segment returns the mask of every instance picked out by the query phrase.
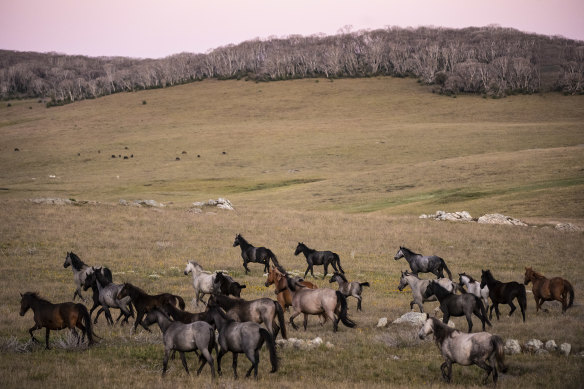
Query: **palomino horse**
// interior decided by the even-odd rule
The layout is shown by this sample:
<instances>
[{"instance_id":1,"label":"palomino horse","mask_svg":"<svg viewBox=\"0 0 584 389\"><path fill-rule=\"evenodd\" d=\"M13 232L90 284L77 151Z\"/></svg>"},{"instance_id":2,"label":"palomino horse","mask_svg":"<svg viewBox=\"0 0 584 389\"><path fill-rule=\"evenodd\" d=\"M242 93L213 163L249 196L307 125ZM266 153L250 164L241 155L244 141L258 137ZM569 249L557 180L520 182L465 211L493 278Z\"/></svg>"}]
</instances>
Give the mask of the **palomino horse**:
<instances>
[{"instance_id":1,"label":"palomino horse","mask_svg":"<svg viewBox=\"0 0 584 389\"><path fill-rule=\"evenodd\" d=\"M244 239L241 234L237 234L232 247L240 246L241 250L241 254L243 261L243 265L246 271L246 275L250 271L247 265L248 262L259 263L264 264L264 273L267 273L269 269L269 260L271 259L274 265L278 266L279 264L277 259L274 253L270 249L263 247L255 247Z\"/></svg>"},{"instance_id":2,"label":"palomino horse","mask_svg":"<svg viewBox=\"0 0 584 389\"><path fill-rule=\"evenodd\" d=\"M98 271L102 273L111 283L112 281L112 274L110 270L106 267L95 266L93 270L78 257L75 253L71 252L67 252L66 258L63 267L66 268L70 266L72 267L76 289L73 296L73 301L77 295L81 300L85 300L81 294L81 290L86 277L88 271Z\"/></svg>"},{"instance_id":3,"label":"palomino horse","mask_svg":"<svg viewBox=\"0 0 584 389\"><path fill-rule=\"evenodd\" d=\"M190 272L193 278L193 287L195 291L195 306L198 306L199 301L202 301L202 297L206 294L212 294L216 292L216 288L215 281L217 273L211 273L203 270L202 266L194 261L188 261L184 273L186 276Z\"/></svg>"},{"instance_id":4,"label":"palomino horse","mask_svg":"<svg viewBox=\"0 0 584 389\"><path fill-rule=\"evenodd\" d=\"M24 316L28 309L33 309L35 325L28 330L33 341L39 344L39 341L34 337L33 332L44 327L46 331L45 339L46 343L46 349L49 349L49 338L50 330L60 330L68 327L77 339L79 345L79 336L74 327L81 329L83 339L87 335L90 347L94 342L90 315L86 308L83 304L70 302L55 304L39 297L37 293L31 292L27 292L21 295L21 303L20 316Z\"/></svg>"},{"instance_id":5,"label":"palomino horse","mask_svg":"<svg viewBox=\"0 0 584 389\"><path fill-rule=\"evenodd\" d=\"M480 287L482 288L488 286L489 290L489 294L492 304L489 310L489 317L491 320L493 308L495 310L498 321L500 313L498 308L498 304L508 304L511 308L509 315L510 317L516 309L516 308L512 301L516 298L520 307L524 323L525 321L525 312L527 303L525 286L515 282L504 283L495 279L490 271L491 270L482 270L481 281Z\"/></svg>"},{"instance_id":6,"label":"palomino horse","mask_svg":"<svg viewBox=\"0 0 584 389\"><path fill-rule=\"evenodd\" d=\"M232 352L233 356L233 365L234 377L238 379L237 370L237 364L238 354L244 353L251 362L252 365L247 372L246 377L250 375L252 370L254 370L254 377L257 378L260 356L259 351L265 342L268 347L272 368L271 373L278 371L278 358L276 352L275 342L269 332L258 324L253 322L238 322L228 318L222 310L211 302L208 313L212 318L219 333L218 342L220 346L220 350L217 356L217 366L218 374L222 375L221 366L221 358L228 352Z\"/></svg>"},{"instance_id":7,"label":"palomino horse","mask_svg":"<svg viewBox=\"0 0 584 389\"><path fill-rule=\"evenodd\" d=\"M524 282L525 285L532 281L532 289L536 305L536 312L538 312L544 301L559 300L562 304L562 313L565 313L567 309L573 305L574 297L574 291L570 282L560 277L556 277L549 279L544 276L540 273L535 271L530 267L526 267ZM547 308L543 310L547 313Z\"/></svg>"},{"instance_id":8,"label":"palomino horse","mask_svg":"<svg viewBox=\"0 0 584 389\"><path fill-rule=\"evenodd\" d=\"M488 300L489 296L489 289L486 285L481 288L480 283L474 279L469 275L463 272L464 273L459 273L459 281L461 286L466 286L468 292L480 298L481 299L486 310L488 310L489 306Z\"/></svg>"},{"instance_id":9,"label":"palomino horse","mask_svg":"<svg viewBox=\"0 0 584 389\"><path fill-rule=\"evenodd\" d=\"M498 378L497 366L503 374L508 370L504 364L504 342L499 336L484 332L466 334L449 327L433 317L429 317L425 322L418 334L422 340L432 332L437 345L445 361L441 366L441 370L443 378L446 382L450 382L452 373L452 364L456 363L466 366L475 364L487 372L482 384L486 384L489 376L492 372L493 381L496 385Z\"/></svg>"},{"instance_id":10,"label":"palomino horse","mask_svg":"<svg viewBox=\"0 0 584 389\"><path fill-rule=\"evenodd\" d=\"M184 353L198 350L202 353L199 357L201 364L197 371L198 376L206 363L208 363L211 369L212 378L215 378L214 364L211 352L215 348L217 353L214 328L209 323L202 321L198 321L187 324L180 322L172 321L162 312L157 309L154 309L149 312L144 320L144 324L148 326L156 322L159 326L163 334L164 354L162 375L164 376L166 372L169 358L171 351L178 351L184 368L189 375L189 371Z\"/></svg>"},{"instance_id":11,"label":"palomino horse","mask_svg":"<svg viewBox=\"0 0 584 389\"><path fill-rule=\"evenodd\" d=\"M287 340L287 336L283 310L279 303L269 298L262 298L248 301L243 299L230 297L221 295L212 295L209 300L225 310L227 316L234 320L244 322L250 321L260 324L262 322L275 340L280 329L281 329L283 338ZM278 321L279 325L275 322Z\"/></svg>"},{"instance_id":12,"label":"palomino horse","mask_svg":"<svg viewBox=\"0 0 584 389\"><path fill-rule=\"evenodd\" d=\"M447 272L449 280L452 280L452 276L450 271L442 258L434 255L429 256L425 256L416 253L404 247L401 246L394 257L394 260L398 260L401 258L405 258L411 269L413 274L417 276L419 272L425 273L430 272L434 274L439 278L443 278L444 276L443 269Z\"/></svg>"},{"instance_id":13,"label":"palomino horse","mask_svg":"<svg viewBox=\"0 0 584 389\"><path fill-rule=\"evenodd\" d=\"M400 281L397 290L402 291L408 284L412 290L413 299L410 303L410 309L413 309L413 305L417 304L421 313L424 313L423 304L425 302L432 301L436 301L437 299L435 295L431 295L426 298L423 295L427 288L431 280L422 280L415 275L407 271L401 272ZM451 292L455 293L458 286L450 280L445 278L441 278L436 280L442 287Z\"/></svg>"},{"instance_id":14,"label":"palomino horse","mask_svg":"<svg viewBox=\"0 0 584 389\"><path fill-rule=\"evenodd\" d=\"M370 286L369 282L360 282L356 281L348 282L344 275L340 273L335 272L328 283L338 282L339 286L338 290L346 297L353 296L358 300L357 305L357 310L361 310L362 297L361 296L364 285L368 287Z\"/></svg>"},{"instance_id":15,"label":"palomino horse","mask_svg":"<svg viewBox=\"0 0 584 389\"><path fill-rule=\"evenodd\" d=\"M295 251L293 255L298 255L301 253L303 253L306 259L308 266L305 272L304 277L308 274L309 270L314 278L313 269L313 265L324 265L324 271L323 280L328 272L328 267L330 263L335 271L335 272L339 272L344 274L344 269L341 267L339 255L335 253L330 251L319 251L312 249L308 247L303 243L299 242Z\"/></svg>"},{"instance_id":16,"label":"palomino horse","mask_svg":"<svg viewBox=\"0 0 584 389\"><path fill-rule=\"evenodd\" d=\"M287 285L292 295L292 302L293 312L289 319L290 323L294 329L299 329L293 321L296 316L301 314L324 315L332 320L334 333L338 330L338 322L341 321L347 327L352 328L356 326L354 322L348 318L346 297L339 291L328 288L310 289L306 288L299 284L297 280L292 279L286 276ZM303 325L306 331L307 323L306 318Z\"/></svg>"}]
</instances>

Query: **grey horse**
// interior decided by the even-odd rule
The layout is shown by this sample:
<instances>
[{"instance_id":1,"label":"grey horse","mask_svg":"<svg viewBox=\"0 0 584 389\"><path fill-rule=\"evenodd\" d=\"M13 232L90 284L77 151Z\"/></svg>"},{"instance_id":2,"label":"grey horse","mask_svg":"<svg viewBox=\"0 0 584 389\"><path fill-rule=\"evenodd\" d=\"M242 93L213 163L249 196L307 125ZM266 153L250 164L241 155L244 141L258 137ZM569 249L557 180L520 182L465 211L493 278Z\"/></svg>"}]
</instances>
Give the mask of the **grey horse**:
<instances>
[{"instance_id":1,"label":"grey horse","mask_svg":"<svg viewBox=\"0 0 584 389\"><path fill-rule=\"evenodd\" d=\"M405 258L411 269L413 274L418 275L419 272L425 273L430 272L434 274L439 278L443 278L444 276L443 269L447 272L449 280L452 280L452 275L445 262L442 258L434 255L429 256L425 256L416 253L404 247L401 246L394 257L394 260L398 260L401 258Z\"/></svg>"},{"instance_id":2,"label":"grey horse","mask_svg":"<svg viewBox=\"0 0 584 389\"><path fill-rule=\"evenodd\" d=\"M421 313L424 313L423 304L424 302L433 301L437 301L436 295L429 295L428 297L424 297L423 295L427 288L431 280L422 280L412 273L402 270L399 284L398 285L398 290L402 291L408 284L412 290L413 299L410 303L410 309L413 309L413 305L417 304ZM459 286L450 280L443 278L436 280L443 288L451 292L455 293Z\"/></svg>"},{"instance_id":3,"label":"grey horse","mask_svg":"<svg viewBox=\"0 0 584 389\"><path fill-rule=\"evenodd\" d=\"M133 310L131 306L131 298L128 296L118 300L117 296L124 284L114 284L97 269L90 267L86 273L87 275L84 281L83 287L84 291L91 287L96 287L98 291L98 300L101 307L95 318L96 323L97 319L102 311L104 312L108 323L113 325L113 320L109 308L118 308L125 317L124 321L128 323L128 317L133 316ZM90 315L96 307L95 303L90 312ZM121 314L117 318L116 322L120 320Z\"/></svg>"},{"instance_id":4,"label":"grey horse","mask_svg":"<svg viewBox=\"0 0 584 389\"><path fill-rule=\"evenodd\" d=\"M337 282L339 286L338 290L346 297L353 296L358 300L357 305L357 310L361 310L362 298L361 296L364 285L368 287L370 286L369 282L360 282L356 281L348 282L345 276L341 273L335 272L331 278L329 283Z\"/></svg>"},{"instance_id":5,"label":"grey horse","mask_svg":"<svg viewBox=\"0 0 584 389\"><path fill-rule=\"evenodd\" d=\"M452 373L452 364L456 363L466 366L475 364L487 372L482 384L486 384L491 372L493 381L496 385L498 378L497 366L501 372L505 373L507 369L504 364L504 345L503 341L499 336L484 332L466 334L449 327L441 322L436 318L430 317L425 322L418 334L421 340L433 333L437 345L445 361L441 366L441 370L443 378L446 382L450 382Z\"/></svg>"},{"instance_id":6,"label":"grey horse","mask_svg":"<svg viewBox=\"0 0 584 389\"><path fill-rule=\"evenodd\" d=\"M201 354L198 359L201 363L197 371L198 376L205 364L208 363L211 369L212 378L215 378L214 363L211 353L214 347L217 353L214 329L211 325L203 321L198 321L187 324L170 320L164 313L157 309L153 309L147 315L143 322L147 327L157 322L163 334L164 354L162 376L166 373L170 352L175 350L178 351L183 365L188 375L189 373L185 353L199 350Z\"/></svg>"},{"instance_id":7,"label":"grey horse","mask_svg":"<svg viewBox=\"0 0 584 389\"><path fill-rule=\"evenodd\" d=\"M233 365L234 378L238 379L237 370L237 364L238 354L244 353L252 364L246 374L246 378L250 376L252 370L254 370L254 377L257 379L260 356L259 351L265 342L268 347L272 368L271 373L278 371L278 359L274 339L266 329L262 328L259 324L252 322L237 322L227 317L223 311L211 300L208 305L208 313L214 321L219 333L218 340L220 347L219 353L217 355L217 366L218 374L221 375L221 358L228 352L232 352L233 356Z\"/></svg>"}]
</instances>

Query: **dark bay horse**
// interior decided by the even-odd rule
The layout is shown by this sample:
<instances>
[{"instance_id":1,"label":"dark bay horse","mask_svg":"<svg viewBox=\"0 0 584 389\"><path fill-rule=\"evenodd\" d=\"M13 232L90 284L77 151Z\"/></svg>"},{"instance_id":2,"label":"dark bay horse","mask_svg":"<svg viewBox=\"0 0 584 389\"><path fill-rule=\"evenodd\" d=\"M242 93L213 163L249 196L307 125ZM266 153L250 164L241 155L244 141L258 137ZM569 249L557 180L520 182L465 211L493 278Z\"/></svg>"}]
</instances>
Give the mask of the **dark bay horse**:
<instances>
[{"instance_id":1,"label":"dark bay horse","mask_svg":"<svg viewBox=\"0 0 584 389\"><path fill-rule=\"evenodd\" d=\"M287 340L287 335L283 310L279 303L269 298L263 298L252 300L247 300L220 295L214 295L209 298L215 304L224 309L227 316L234 320L244 322L248 321L258 323L263 323L272 337L276 339L278 333L281 329L283 338ZM279 325L275 322L278 321Z\"/></svg>"},{"instance_id":2,"label":"dark bay horse","mask_svg":"<svg viewBox=\"0 0 584 389\"><path fill-rule=\"evenodd\" d=\"M218 339L220 350L217 356L217 370L219 375L222 375L221 366L221 358L228 352L232 352L233 356L233 367L234 377L238 379L237 370L237 364L238 354L244 353L251 362L252 365L247 372L246 377L250 376L252 370L254 370L254 377L257 378L260 356L259 351L265 342L268 347L272 368L271 373L278 371L278 359L276 351L275 342L269 332L258 324L253 322L238 322L229 318L213 301L210 301L208 313L213 319L219 334Z\"/></svg>"},{"instance_id":3,"label":"dark bay horse","mask_svg":"<svg viewBox=\"0 0 584 389\"><path fill-rule=\"evenodd\" d=\"M471 333L473 325L471 316L473 314L481 320L483 332L485 329L485 323L491 326L490 322L487 318L485 307L480 299L474 295L469 293L465 293L461 295L457 295L445 289L436 281L432 280L428 285L427 289L423 295L424 299L434 294L440 303L440 309L443 313L443 323L447 324L449 320L450 316L465 316L468 324L468 332Z\"/></svg>"},{"instance_id":4,"label":"dark bay horse","mask_svg":"<svg viewBox=\"0 0 584 389\"><path fill-rule=\"evenodd\" d=\"M532 281L532 290L536 304L536 312L538 312L543 303L543 302L556 300L562 302L562 313L565 313L567 309L573 305L574 297L574 291L570 282L560 277L556 277L549 279L544 276L540 273L535 271L530 267L526 267L524 282L525 285ZM547 308L543 310L547 312Z\"/></svg>"},{"instance_id":5,"label":"dark bay horse","mask_svg":"<svg viewBox=\"0 0 584 389\"><path fill-rule=\"evenodd\" d=\"M433 333L437 345L445 361L441 366L441 370L443 378L446 382L450 382L452 373L452 364L456 363L466 366L475 364L487 372L482 384L486 384L489 376L492 372L493 381L496 385L498 378L497 366L501 372L505 373L508 370L504 364L504 342L499 336L484 332L466 334L449 327L432 317L427 319L417 335L422 339Z\"/></svg>"},{"instance_id":6,"label":"dark bay horse","mask_svg":"<svg viewBox=\"0 0 584 389\"><path fill-rule=\"evenodd\" d=\"M516 298L520 307L523 318L523 322L525 322L525 311L527 302L525 286L515 282L504 283L495 279L490 271L491 270L482 270L480 287L482 288L486 285L489 289L489 296L492 303L489 310L489 317L491 320L493 308L495 310L498 321L500 313L498 308L498 304L508 304L511 308L509 315L510 317L516 309L516 308L512 301Z\"/></svg>"},{"instance_id":7,"label":"dark bay horse","mask_svg":"<svg viewBox=\"0 0 584 389\"><path fill-rule=\"evenodd\" d=\"M443 269L447 272L449 280L452 280L452 275L445 262L442 258L434 255L428 256L423 256L412 251L405 247L401 246L394 257L394 260L398 260L401 258L405 258L411 269L413 274L417 276L419 272L425 273L430 272L434 274L439 278L444 278Z\"/></svg>"},{"instance_id":8,"label":"dark bay horse","mask_svg":"<svg viewBox=\"0 0 584 389\"><path fill-rule=\"evenodd\" d=\"M46 330L45 338L46 344L46 349L49 349L49 338L50 330L60 330L68 327L77 339L79 345L79 336L75 328L79 328L82 332L82 339L87 335L89 347L94 343L93 337L94 335L88 310L83 304L70 302L55 304L39 297L37 293L31 292L27 292L21 295L21 303L20 316L24 316L28 309L33 309L35 325L28 330L33 341L39 344L39 341L34 337L33 332L44 327Z\"/></svg>"},{"instance_id":9,"label":"dark bay horse","mask_svg":"<svg viewBox=\"0 0 584 389\"><path fill-rule=\"evenodd\" d=\"M306 259L308 266L305 272L304 277L308 274L309 270L314 278L313 269L313 265L324 265L324 271L323 280L328 272L328 266L331 265L335 271L344 274L344 270L341 266L339 255L335 253L330 251L319 251L312 249L308 247L303 243L299 242L295 251L293 255L298 255L301 253L303 253Z\"/></svg>"},{"instance_id":10,"label":"dark bay horse","mask_svg":"<svg viewBox=\"0 0 584 389\"><path fill-rule=\"evenodd\" d=\"M155 295L149 295L141 289L129 283L125 283L116 296L120 300L129 295L136 310L136 319L133 328L134 332L139 324L148 331L150 332L150 329L142 323L142 319L146 313L152 310L162 308L166 304L176 305L178 304L181 309L185 309L185 303L182 297L168 293L166 293Z\"/></svg>"},{"instance_id":11,"label":"dark bay horse","mask_svg":"<svg viewBox=\"0 0 584 389\"><path fill-rule=\"evenodd\" d=\"M243 265L246 271L246 275L250 271L247 265L248 262L259 263L264 264L264 273L267 273L269 269L269 260L271 259L274 265L278 266L279 264L277 259L274 253L270 249L263 247L255 247L245 240L241 235L242 234L237 234L233 243L233 247L240 246L241 250L241 254L243 261Z\"/></svg>"}]
</instances>

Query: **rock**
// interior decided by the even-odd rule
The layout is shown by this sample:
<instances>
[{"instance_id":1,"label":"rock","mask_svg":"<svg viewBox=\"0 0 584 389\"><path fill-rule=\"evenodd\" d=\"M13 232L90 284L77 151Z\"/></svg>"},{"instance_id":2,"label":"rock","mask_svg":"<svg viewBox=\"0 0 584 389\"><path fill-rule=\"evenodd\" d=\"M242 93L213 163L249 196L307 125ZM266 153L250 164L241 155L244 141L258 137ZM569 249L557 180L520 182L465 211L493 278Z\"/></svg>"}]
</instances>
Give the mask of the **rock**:
<instances>
[{"instance_id":1,"label":"rock","mask_svg":"<svg viewBox=\"0 0 584 389\"><path fill-rule=\"evenodd\" d=\"M549 355L549 351L545 349L541 348L543 349L539 349L535 351L535 355L543 356L548 355Z\"/></svg>"},{"instance_id":2,"label":"rock","mask_svg":"<svg viewBox=\"0 0 584 389\"><path fill-rule=\"evenodd\" d=\"M512 355L521 353L521 347L519 341L515 339L507 339L504 349L506 355Z\"/></svg>"},{"instance_id":3,"label":"rock","mask_svg":"<svg viewBox=\"0 0 584 389\"><path fill-rule=\"evenodd\" d=\"M415 325L420 325L420 326L424 324L427 318L427 314L423 313L413 312L407 312L399 318L393 321L392 323L394 324L407 323Z\"/></svg>"},{"instance_id":4,"label":"rock","mask_svg":"<svg viewBox=\"0 0 584 389\"><path fill-rule=\"evenodd\" d=\"M36 204L41 204L60 205L69 205L73 203L74 202L68 199L56 198L39 198L37 199L32 199L28 200Z\"/></svg>"},{"instance_id":5,"label":"rock","mask_svg":"<svg viewBox=\"0 0 584 389\"><path fill-rule=\"evenodd\" d=\"M332 342L327 341L325 345L326 348L330 349L334 348L334 344L330 343Z\"/></svg>"},{"instance_id":6,"label":"rock","mask_svg":"<svg viewBox=\"0 0 584 389\"><path fill-rule=\"evenodd\" d=\"M386 327L388 324L388 319L385 317L378 319L377 327L380 328Z\"/></svg>"},{"instance_id":7,"label":"rock","mask_svg":"<svg viewBox=\"0 0 584 389\"><path fill-rule=\"evenodd\" d=\"M555 225L555 229L560 231L571 232L577 232L582 231L582 228L576 225L569 223L560 223Z\"/></svg>"},{"instance_id":8,"label":"rock","mask_svg":"<svg viewBox=\"0 0 584 389\"><path fill-rule=\"evenodd\" d=\"M226 210L234 210L234 208L232 204L228 199L222 198L218 198L217 200L211 199L206 202L196 202L192 203L193 207L201 208L205 206L211 206Z\"/></svg>"},{"instance_id":9,"label":"rock","mask_svg":"<svg viewBox=\"0 0 584 389\"><path fill-rule=\"evenodd\" d=\"M120 198L119 203L120 205L127 206L141 207L144 206L146 207L161 208L165 205L154 200L135 200L131 202L128 201Z\"/></svg>"},{"instance_id":10,"label":"rock","mask_svg":"<svg viewBox=\"0 0 584 389\"><path fill-rule=\"evenodd\" d=\"M311 341L312 344L317 347L321 345L322 343L323 345L323 340L319 337L317 337Z\"/></svg>"},{"instance_id":11,"label":"rock","mask_svg":"<svg viewBox=\"0 0 584 389\"><path fill-rule=\"evenodd\" d=\"M517 219L507 216L500 214L487 214L482 216L478 219L478 223L483 224L493 224L508 225L523 226L527 226L527 224Z\"/></svg>"},{"instance_id":12,"label":"rock","mask_svg":"<svg viewBox=\"0 0 584 389\"><path fill-rule=\"evenodd\" d=\"M531 339L526 342L524 347L527 352L535 353L537 350L542 349L543 345L543 342L537 339Z\"/></svg>"},{"instance_id":13,"label":"rock","mask_svg":"<svg viewBox=\"0 0 584 389\"><path fill-rule=\"evenodd\" d=\"M419 218L426 218L444 221L473 221L471 215L466 211L462 211L451 213L439 210L433 215L428 215L422 214Z\"/></svg>"},{"instance_id":14,"label":"rock","mask_svg":"<svg viewBox=\"0 0 584 389\"><path fill-rule=\"evenodd\" d=\"M545 350L549 351L550 352L556 351L559 348L554 340L548 340L545 344L544 346Z\"/></svg>"},{"instance_id":15,"label":"rock","mask_svg":"<svg viewBox=\"0 0 584 389\"><path fill-rule=\"evenodd\" d=\"M559 350L561 354L567 356L570 354L571 350L571 344L567 343L563 343L559 346ZM582 356L582 353L581 354Z\"/></svg>"}]
</instances>

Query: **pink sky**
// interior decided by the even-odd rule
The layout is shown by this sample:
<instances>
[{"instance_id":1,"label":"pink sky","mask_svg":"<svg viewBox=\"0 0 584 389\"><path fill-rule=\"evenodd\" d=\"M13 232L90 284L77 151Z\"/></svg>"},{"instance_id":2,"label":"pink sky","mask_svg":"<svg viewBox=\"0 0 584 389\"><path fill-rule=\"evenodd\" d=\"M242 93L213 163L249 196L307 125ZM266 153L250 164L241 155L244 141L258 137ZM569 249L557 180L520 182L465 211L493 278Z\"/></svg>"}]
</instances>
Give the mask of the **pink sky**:
<instances>
[{"instance_id":1,"label":"pink sky","mask_svg":"<svg viewBox=\"0 0 584 389\"><path fill-rule=\"evenodd\" d=\"M463 27L493 24L546 35L559 35L573 39L584 40L584 0L305 0L102 0L98 1L80 0L0 0L0 49L46 52L53 51L70 54L121 56L158 58L182 52L204 53L210 49L255 38L280 37L292 34L309 35L318 33L335 34L342 26L351 25L353 30L382 28L386 26L413 27L424 26Z\"/></svg>"}]
</instances>

